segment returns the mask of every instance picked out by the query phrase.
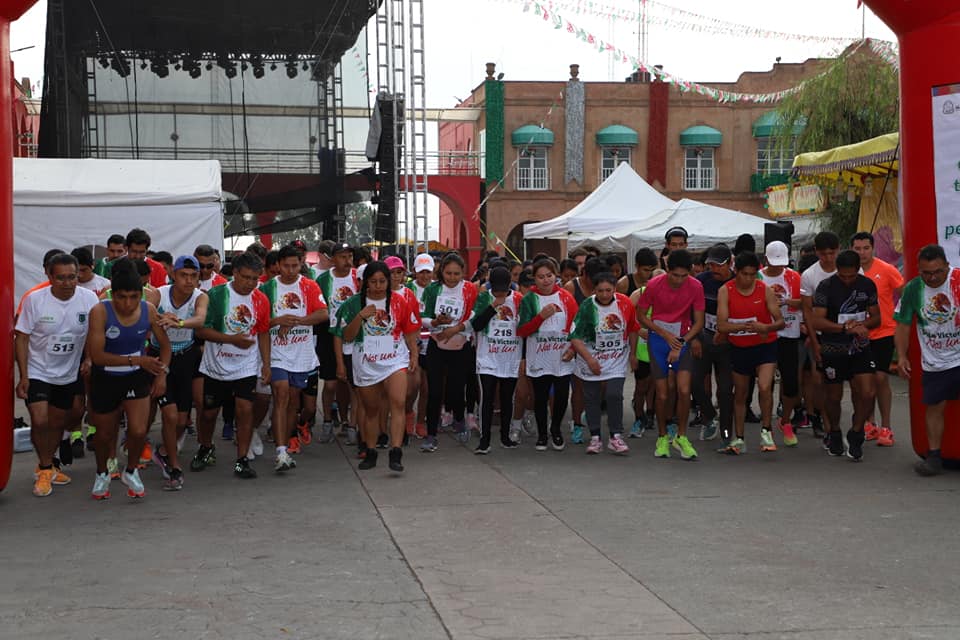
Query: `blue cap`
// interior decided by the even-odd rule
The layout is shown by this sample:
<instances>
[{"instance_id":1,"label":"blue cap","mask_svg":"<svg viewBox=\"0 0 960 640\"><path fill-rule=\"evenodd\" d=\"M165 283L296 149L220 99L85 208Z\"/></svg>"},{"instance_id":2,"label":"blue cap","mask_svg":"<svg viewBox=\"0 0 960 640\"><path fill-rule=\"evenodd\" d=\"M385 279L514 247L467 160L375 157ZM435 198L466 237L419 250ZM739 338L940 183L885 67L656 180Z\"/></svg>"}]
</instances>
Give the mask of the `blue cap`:
<instances>
[{"instance_id":1,"label":"blue cap","mask_svg":"<svg viewBox=\"0 0 960 640\"><path fill-rule=\"evenodd\" d=\"M182 255L177 257L174 263L173 270L175 271L186 268L190 268L199 271L199 264L195 257L190 255Z\"/></svg>"}]
</instances>

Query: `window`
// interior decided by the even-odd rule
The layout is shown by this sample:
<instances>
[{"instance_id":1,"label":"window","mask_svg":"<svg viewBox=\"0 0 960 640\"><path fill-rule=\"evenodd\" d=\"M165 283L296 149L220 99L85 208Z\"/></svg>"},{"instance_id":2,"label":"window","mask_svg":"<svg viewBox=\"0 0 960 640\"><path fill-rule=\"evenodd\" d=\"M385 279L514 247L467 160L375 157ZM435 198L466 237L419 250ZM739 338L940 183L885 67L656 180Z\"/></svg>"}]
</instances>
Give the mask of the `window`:
<instances>
[{"instance_id":1,"label":"window","mask_svg":"<svg viewBox=\"0 0 960 640\"><path fill-rule=\"evenodd\" d=\"M713 148L685 147L684 190L693 191L716 190L716 175Z\"/></svg>"},{"instance_id":2,"label":"window","mask_svg":"<svg viewBox=\"0 0 960 640\"><path fill-rule=\"evenodd\" d=\"M764 175L783 175L791 173L795 152L795 140L784 150L774 140L768 137L757 138L757 174Z\"/></svg>"},{"instance_id":3,"label":"window","mask_svg":"<svg viewBox=\"0 0 960 640\"><path fill-rule=\"evenodd\" d=\"M600 182L602 182L610 176L621 163L631 164L631 154L629 148L609 147L603 147L602 150Z\"/></svg>"},{"instance_id":4,"label":"window","mask_svg":"<svg viewBox=\"0 0 960 640\"><path fill-rule=\"evenodd\" d=\"M550 177L547 162L547 147L529 147L520 151L514 187L518 190L550 190Z\"/></svg>"}]
</instances>

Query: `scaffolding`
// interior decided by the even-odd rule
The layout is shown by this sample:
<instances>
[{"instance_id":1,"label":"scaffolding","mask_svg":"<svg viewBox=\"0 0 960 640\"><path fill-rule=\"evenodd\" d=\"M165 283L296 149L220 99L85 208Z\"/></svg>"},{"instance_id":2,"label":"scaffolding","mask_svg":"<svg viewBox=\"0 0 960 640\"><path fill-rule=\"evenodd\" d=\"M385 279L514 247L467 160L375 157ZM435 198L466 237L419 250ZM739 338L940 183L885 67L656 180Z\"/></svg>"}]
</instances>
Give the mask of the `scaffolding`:
<instances>
[{"instance_id":1,"label":"scaffolding","mask_svg":"<svg viewBox=\"0 0 960 640\"><path fill-rule=\"evenodd\" d=\"M381 197L392 198L392 203L381 202L381 212L392 209L396 214L394 238L404 238L414 246L408 246L408 262L419 245L426 246L428 237L427 117L425 81L424 13L423 0L384 0L376 15L376 58L378 99L385 124L389 122L390 126L384 126L386 149L392 149L392 160L381 158L381 184L387 188L381 190ZM390 112L384 113L383 106Z\"/></svg>"}]
</instances>

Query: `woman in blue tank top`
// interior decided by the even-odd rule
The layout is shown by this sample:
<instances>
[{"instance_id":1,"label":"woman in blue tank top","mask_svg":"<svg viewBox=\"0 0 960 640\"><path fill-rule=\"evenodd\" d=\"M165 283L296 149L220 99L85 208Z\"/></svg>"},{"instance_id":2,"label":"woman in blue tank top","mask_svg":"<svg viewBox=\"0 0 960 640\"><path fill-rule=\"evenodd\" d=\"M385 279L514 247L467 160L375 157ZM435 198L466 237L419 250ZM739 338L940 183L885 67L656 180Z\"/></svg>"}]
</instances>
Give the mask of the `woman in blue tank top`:
<instances>
[{"instance_id":1,"label":"woman in blue tank top","mask_svg":"<svg viewBox=\"0 0 960 640\"><path fill-rule=\"evenodd\" d=\"M95 499L101 500L110 497L107 465L112 443L116 443L121 409L127 416L127 466L120 476L130 497L143 498L145 491L137 469L137 463L147 435L150 398L164 394L171 349L166 333L159 325L156 308L150 303L142 300L142 286L134 265L128 259L122 259L113 264L111 285L112 299L103 301L90 311L90 331L87 344L92 365L90 387L90 418L98 428L95 437L97 473L92 494ZM159 344L159 358L145 355L146 342L152 334Z\"/></svg>"}]
</instances>

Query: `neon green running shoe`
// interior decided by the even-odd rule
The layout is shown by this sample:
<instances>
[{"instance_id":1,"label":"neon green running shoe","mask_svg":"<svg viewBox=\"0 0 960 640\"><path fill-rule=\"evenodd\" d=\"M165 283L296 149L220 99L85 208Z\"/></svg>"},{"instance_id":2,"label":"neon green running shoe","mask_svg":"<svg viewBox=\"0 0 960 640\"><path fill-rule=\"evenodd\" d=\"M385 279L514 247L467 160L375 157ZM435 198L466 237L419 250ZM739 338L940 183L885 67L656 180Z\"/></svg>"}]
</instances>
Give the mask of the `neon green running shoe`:
<instances>
[{"instance_id":1,"label":"neon green running shoe","mask_svg":"<svg viewBox=\"0 0 960 640\"><path fill-rule=\"evenodd\" d=\"M655 457L660 458L670 458L671 455L670 450L670 442L667 436L659 436L656 443Z\"/></svg>"},{"instance_id":2,"label":"neon green running shoe","mask_svg":"<svg viewBox=\"0 0 960 640\"><path fill-rule=\"evenodd\" d=\"M697 453L690 442L686 435L678 435L672 442L673 447L679 451L682 459L687 460L695 460L697 457Z\"/></svg>"}]
</instances>

